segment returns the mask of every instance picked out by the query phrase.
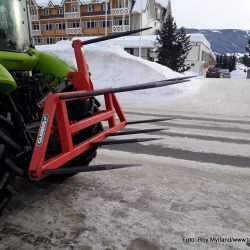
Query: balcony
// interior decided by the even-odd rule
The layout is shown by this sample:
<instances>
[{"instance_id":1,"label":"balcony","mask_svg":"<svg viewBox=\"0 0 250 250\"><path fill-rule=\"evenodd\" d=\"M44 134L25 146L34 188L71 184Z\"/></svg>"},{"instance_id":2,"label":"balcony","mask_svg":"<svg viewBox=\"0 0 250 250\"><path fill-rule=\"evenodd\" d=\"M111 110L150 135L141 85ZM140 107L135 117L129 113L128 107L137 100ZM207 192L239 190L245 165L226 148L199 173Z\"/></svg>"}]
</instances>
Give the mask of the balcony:
<instances>
[{"instance_id":1,"label":"balcony","mask_svg":"<svg viewBox=\"0 0 250 250\"><path fill-rule=\"evenodd\" d=\"M64 18L67 19L73 19L80 18L80 12L65 12L64 14Z\"/></svg>"},{"instance_id":2,"label":"balcony","mask_svg":"<svg viewBox=\"0 0 250 250\"><path fill-rule=\"evenodd\" d=\"M116 26L112 26L112 31L113 33L120 32L129 31L130 30L130 26L128 25L118 25Z\"/></svg>"},{"instance_id":3,"label":"balcony","mask_svg":"<svg viewBox=\"0 0 250 250\"><path fill-rule=\"evenodd\" d=\"M125 8L119 8L111 9L111 14L114 15L124 15L129 14L129 11L127 7Z\"/></svg>"},{"instance_id":4,"label":"balcony","mask_svg":"<svg viewBox=\"0 0 250 250\"><path fill-rule=\"evenodd\" d=\"M41 30L32 30L32 35L35 36L41 36Z\"/></svg>"},{"instance_id":5,"label":"balcony","mask_svg":"<svg viewBox=\"0 0 250 250\"><path fill-rule=\"evenodd\" d=\"M39 19L37 15L31 15L31 21L38 21Z\"/></svg>"},{"instance_id":6,"label":"balcony","mask_svg":"<svg viewBox=\"0 0 250 250\"><path fill-rule=\"evenodd\" d=\"M43 19L50 19L63 18L64 16L64 14L55 14L55 15L42 16L40 17L41 21Z\"/></svg>"},{"instance_id":7,"label":"balcony","mask_svg":"<svg viewBox=\"0 0 250 250\"><path fill-rule=\"evenodd\" d=\"M66 28L66 34L74 34L72 35L77 34L82 34L82 28Z\"/></svg>"},{"instance_id":8,"label":"balcony","mask_svg":"<svg viewBox=\"0 0 250 250\"><path fill-rule=\"evenodd\" d=\"M104 15L107 13L105 11L96 11L92 12L84 12L84 16L93 16L100 15ZM107 12L108 15L111 15L109 14L111 13L109 9Z\"/></svg>"}]
</instances>

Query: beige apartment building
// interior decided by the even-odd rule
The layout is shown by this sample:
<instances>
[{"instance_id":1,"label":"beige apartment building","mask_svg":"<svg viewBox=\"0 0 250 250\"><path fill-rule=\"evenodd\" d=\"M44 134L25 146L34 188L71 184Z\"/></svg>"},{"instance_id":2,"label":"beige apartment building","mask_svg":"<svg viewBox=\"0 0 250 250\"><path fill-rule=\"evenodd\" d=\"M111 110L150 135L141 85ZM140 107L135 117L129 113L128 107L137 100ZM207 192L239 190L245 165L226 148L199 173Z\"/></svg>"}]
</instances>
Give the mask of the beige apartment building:
<instances>
[{"instance_id":1,"label":"beige apartment building","mask_svg":"<svg viewBox=\"0 0 250 250\"><path fill-rule=\"evenodd\" d=\"M151 35L156 34L159 29L167 11L168 0L29 0L30 12L32 23L32 33L35 45L40 44L51 44L64 39L68 39L79 36L99 36L119 32L128 31L132 29L136 29L142 27L151 27L153 28L144 34Z\"/></svg>"}]
</instances>

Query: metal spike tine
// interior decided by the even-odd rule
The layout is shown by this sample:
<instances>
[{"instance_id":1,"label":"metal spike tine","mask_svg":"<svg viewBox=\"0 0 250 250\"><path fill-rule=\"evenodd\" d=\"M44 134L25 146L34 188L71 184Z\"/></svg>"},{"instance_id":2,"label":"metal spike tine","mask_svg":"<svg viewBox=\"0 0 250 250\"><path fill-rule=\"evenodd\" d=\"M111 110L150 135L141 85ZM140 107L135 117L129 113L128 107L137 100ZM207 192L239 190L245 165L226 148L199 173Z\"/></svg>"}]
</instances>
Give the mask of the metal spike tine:
<instances>
[{"instance_id":1,"label":"metal spike tine","mask_svg":"<svg viewBox=\"0 0 250 250\"><path fill-rule=\"evenodd\" d=\"M106 94L117 93L133 91L145 89L155 88L172 85L189 81L188 79L178 79L176 80L166 80L154 82L151 82L143 84L139 84L128 86L115 88L111 88L99 90L88 92L77 92L68 94L64 94L59 97L61 100L68 99L78 98L82 97L86 97L97 96Z\"/></svg>"},{"instance_id":2,"label":"metal spike tine","mask_svg":"<svg viewBox=\"0 0 250 250\"><path fill-rule=\"evenodd\" d=\"M145 133L156 132L165 130L167 129L145 129L141 130L138 130L124 131L116 133L111 133L107 135L109 136L118 136L127 135L138 134Z\"/></svg>"},{"instance_id":3,"label":"metal spike tine","mask_svg":"<svg viewBox=\"0 0 250 250\"><path fill-rule=\"evenodd\" d=\"M149 27L145 28L139 29L128 31L122 32L110 35L100 37L92 39L87 40L82 42L82 45L86 45L99 42L113 39L126 36L137 33L147 30L152 28L153 27Z\"/></svg>"},{"instance_id":4,"label":"metal spike tine","mask_svg":"<svg viewBox=\"0 0 250 250\"><path fill-rule=\"evenodd\" d=\"M108 140L100 142L95 143L91 143L91 146L98 146L113 145L122 144L133 143L144 142L158 140L163 139L161 138L138 138L134 139L130 139L116 140Z\"/></svg>"},{"instance_id":5,"label":"metal spike tine","mask_svg":"<svg viewBox=\"0 0 250 250\"><path fill-rule=\"evenodd\" d=\"M73 174L83 172L91 172L102 171L106 171L116 169L126 168L131 167L136 167L141 166L143 165L135 164L104 164L104 165L86 166L75 167L65 168L60 168L53 170L44 170L43 173L45 175L52 175L69 174Z\"/></svg>"},{"instance_id":6,"label":"metal spike tine","mask_svg":"<svg viewBox=\"0 0 250 250\"><path fill-rule=\"evenodd\" d=\"M161 118L157 119L153 119L143 120L132 121L125 123L128 125L136 124L147 123L159 122L163 121L172 120L175 118Z\"/></svg>"}]
</instances>

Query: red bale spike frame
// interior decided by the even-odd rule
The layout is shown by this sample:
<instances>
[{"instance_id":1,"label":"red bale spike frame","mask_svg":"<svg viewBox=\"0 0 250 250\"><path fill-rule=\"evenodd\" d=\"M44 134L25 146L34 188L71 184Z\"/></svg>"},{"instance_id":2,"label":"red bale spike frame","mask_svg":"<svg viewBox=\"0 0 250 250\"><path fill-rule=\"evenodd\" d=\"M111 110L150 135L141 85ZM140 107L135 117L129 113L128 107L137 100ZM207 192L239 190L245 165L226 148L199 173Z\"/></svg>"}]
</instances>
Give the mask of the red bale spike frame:
<instances>
[{"instance_id":1,"label":"red bale spike frame","mask_svg":"<svg viewBox=\"0 0 250 250\"><path fill-rule=\"evenodd\" d=\"M105 108L93 114L92 116L71 124L69 123L68 112L66 106L66 102L74 100L87 99L90 97L69 98L72 93L82 93L92 91L94 90L92 82L89 75L88 68L82 49L82 42L79 40L75 40L72 45L73 46L77 63L78 71L68 73L68 80L72 82L77 91L54 94L49 94L46 99L42 117L38 134L34 148L29 169L29 177L33 180L40 180L47 176L42 173L46 170L53 170L58 168L78 156L92 147L91 144L103 141L107 138L110 133L114 133L120 130L126 126L126 118L114 93L104 94ZM79 131L94 125L103 121L108 121L109 128L76 145L73 145L72 136ZM53 131L57 131L60 141L62 152L57 155L45 160L46 153L50 136ZM70 99L59 99L65 95ZM57 121L55 126L52 122ZM116 118L116 114L119 119L118 121Z\"/></svg>"}]
</instances>

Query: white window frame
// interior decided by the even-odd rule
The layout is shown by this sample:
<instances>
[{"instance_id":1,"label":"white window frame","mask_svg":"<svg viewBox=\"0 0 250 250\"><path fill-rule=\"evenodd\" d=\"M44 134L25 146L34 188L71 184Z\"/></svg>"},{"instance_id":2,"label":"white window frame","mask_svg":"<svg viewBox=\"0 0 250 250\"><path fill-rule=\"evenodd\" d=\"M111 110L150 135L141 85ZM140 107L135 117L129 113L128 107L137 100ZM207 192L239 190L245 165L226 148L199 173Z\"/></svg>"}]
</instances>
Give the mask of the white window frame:
<instances>
[{"instance_id":1,"label":"white window frame","mask_svg":"<svg viewBox=\"0 0 250 250\"><path fill-rule=\"evenodd\" d=\"M110 5L105 3L103 4L101 4L101 11L106 11L106 7L107 5L107 10L111 9L110 8L109 9Z\"/></svg>"},{"instance_id":2,"label":"white window frame","mask_svg":"<svg viewBox=\"0 0 250 250\"><path fill-rule=\"evenodd\" d=\"M32 24L32 30L40 30L40 26L39 23L36 23Z\"/></svg>"},{"instance_id":3,"label":"white window frame","mask_svg":"<svg viewBox=\"0 0 250 250\"><path fill-rule=\"evenodd\" d=\"M94 6L91 4L87 5L86 6L86 12L94 12Z\"/></svg>"},{"instance_id":4,"label":"white window frame","mask_svg":"<svg viewBox=\"0 0 250 250\"><path fill-rule=\"evenodd\" d=\"M45 10L44 8L44 15L46 16L50 16L50 9L46 8Z\"/></svg>"},{"instance_id":5,"label":"white window frame","mask_svg":"<svg viewBox=\"0 0 250 250\"><path fill-rule=\"evenodd\" d=\"M79 12L79 4L77 3L72 3L70 6L70 12Z\"/></svg>"},{"instance_id":6,"label":"white window frame","mask_svg":"<svg viewBox=\"0 0 250 250\"><path fill-rule=\"evenodd\" d=\"M62 8L58 8L57 12L58 14L59 15L64 14L64 9Z\"/></svg>"},{"instance_id":7,"label":"white window frame","mask_svg":"<svg viewBox=\"0 0 250 250\"><path fill-rule=\"evenodd\" d=\"M58 30L65 30L66 28L66 23L64 22L58 22L60 23L55 23L55 29Z\"/></svg>"},{"instance_id":8,"label":"white window frame","mask_svg":"<svg viewBox=\"0 0 250 250\"><path fill-rule=\"evenodd\" d=\"M55 42L54 37L44 37L44 44L54 44ZM48 43L48 41L49 41L49 42Z\"/></svg>"},{"instance_id":9,"label":"white window frame","mask_svg":"<svg viewBox=\"0 0 250 250\"><path fill-rule=\"evenodd\" d=\"M36 10L32 9L30 11L30 15L33 16L37 16L37 14Z\"/></svg>"},{"instance_id":10,"label":"white window frame","mask_svg":"<svg viewBox=\"0 0 250 250\"><path fill-rule=\"evenodd\" d=\"M123 25L123 19L114 19L114 24L112 25L119 26ZM129 19L126 18L124 21L124 25L129 25Z\"/></svg>"},{"instance_id":11,"label":"white window frame","mask_svg":"<svg viewBox=\"0 0 250 250\"><path fill-rule=\"evenodd\" d=\"M99 27L98 26L98 21L94 20L87 20L89 21L84 21L84 28L87 29L91 29Z\"/></svg>"},{"instance_id":12,"label":"white window frame","mask_svg":"<svg viewBox=\"0 0 250 250\"><path fill-rule=\"evenodd\" d=\"M106 20L100 20L99 23L99 27L106 28ZM107 20L107 28L112 27L112 20Z\"/></svg>"},{"instance_id":13,"label":"white window frame","mask_svg":"<svg viewBox=\"0 0 250 250\"><path fill-rule=\"evenodd\" d=\"M43 24L43 30L50 31L50 30L54 30L55 28L55 24L53 23L45 23L47 24Z\"/></svg>"},{"instance_id":14,"label":"white window frame","mask_svg":"<svg viewBox=\"0 0 250 250\"><path fill-rule=\"evenodd\" d=\"M76 22L74 21L72 22L68 22L67 24L67 28L80 28L80 22Z\"/></svg>"}]
</instances>

